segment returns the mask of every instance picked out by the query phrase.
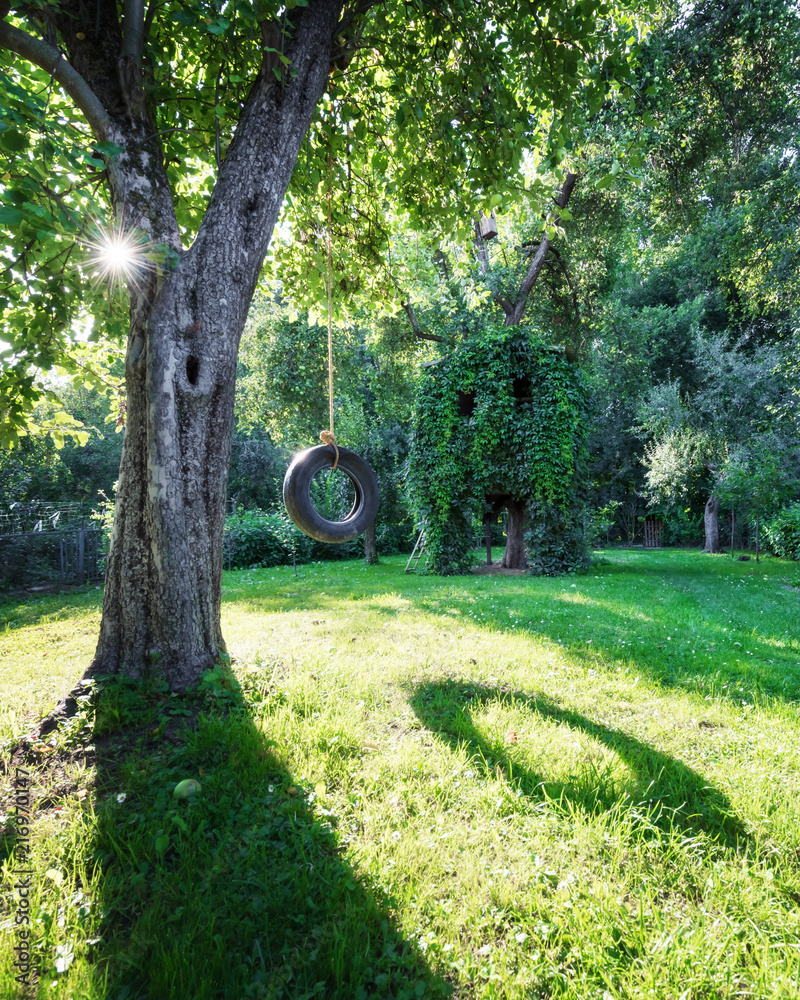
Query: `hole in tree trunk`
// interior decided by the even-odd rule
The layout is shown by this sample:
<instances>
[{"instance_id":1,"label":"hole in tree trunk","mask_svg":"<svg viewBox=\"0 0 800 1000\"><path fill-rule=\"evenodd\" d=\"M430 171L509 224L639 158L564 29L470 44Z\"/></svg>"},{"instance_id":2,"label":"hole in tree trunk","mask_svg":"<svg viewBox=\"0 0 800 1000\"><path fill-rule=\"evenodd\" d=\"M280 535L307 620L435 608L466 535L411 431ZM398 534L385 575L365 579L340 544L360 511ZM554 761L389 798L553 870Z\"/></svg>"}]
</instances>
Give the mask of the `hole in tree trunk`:
<instances>
[{"instance_id":1,"label":"hole in tree trunk","mask_svg":"<svg viewBox=\"0 0 800 1000\"><path fill-rule=\"evenodd\" d=\"M199 377L199 360L195 357L191 355L187 357L186 366L186 371L188 380L192 385L196 385Z\"/></svg>"}]
</instances>

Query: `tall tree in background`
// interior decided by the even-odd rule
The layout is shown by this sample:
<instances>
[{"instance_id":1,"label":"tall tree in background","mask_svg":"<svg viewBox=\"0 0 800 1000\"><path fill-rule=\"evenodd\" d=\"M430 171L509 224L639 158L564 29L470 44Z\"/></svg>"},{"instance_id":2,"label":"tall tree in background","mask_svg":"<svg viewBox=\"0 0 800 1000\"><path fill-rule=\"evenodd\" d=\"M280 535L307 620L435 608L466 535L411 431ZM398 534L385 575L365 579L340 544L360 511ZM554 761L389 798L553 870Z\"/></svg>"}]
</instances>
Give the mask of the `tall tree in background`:
<instances>
[{"instance_id":1,"label":"tall tree in background","mask_svg":"<svg viewBox=\"0 0 800 1000\"><path fill-rule=\"evenodd\" d=\"M369 0L290 0L285 4L111 1L88 5L75 0L10 7L6 0L0 30L4 119L0 143L10 162L2 182L5 272L1 303L13 343L0 376L4 437L14 439L39 393L34 370L73 365L72 322L99 297L75 241L92 239L97 260L110 274L117 264L128 291L126 378L127 421L100 634L93 670L137 675L154 664L176 689L192 684L224 648L219 619L223 520L238 343L270 239L294 173L296 197L346 189L348 178L369 172L376 196L361 222L367 230L387 196L406 209L413 224L452 224L514 183L526 149L538 143L557 164L573 131L601 106L614 80L624 76L637 29L628 10L604 0L588 0L573 9L544 3L522 8L507 0L471 5L463 0L374 3ZM114 220L104 233L88 219L92 212ZM294 170L315 115L318 122ZM346 222L336 199L333 222Z\"/></svg>"},{"instance_id":2,"label":"tall tree in background","mask_svg":"<svg viewBox=\"0 0 800 1000\"><path fill-rule=\"evenodd\" d=\"M634 109L619 105L606 118L619 143L636 127L647 154L639 176L640 186L623 185L613 194L627 221L614 238L619 250L612 288L601 296L591 336L596 435L591 444L599 501L623 500L640 509L647 494L670 507L672 523L687 541L693 528L684 515L688 506L692 521L704 514L707 550L719 550L719 499L713 492L715 474L731 448L744 445L767 426L781 438L796 428L797 410L787 369L800 270L798 253L800 186L800 54L796 42L800 28L796 4L763 0L708 0L674 11L650 37L642 52L641 81Z\"/></svg>"}]
</instances>

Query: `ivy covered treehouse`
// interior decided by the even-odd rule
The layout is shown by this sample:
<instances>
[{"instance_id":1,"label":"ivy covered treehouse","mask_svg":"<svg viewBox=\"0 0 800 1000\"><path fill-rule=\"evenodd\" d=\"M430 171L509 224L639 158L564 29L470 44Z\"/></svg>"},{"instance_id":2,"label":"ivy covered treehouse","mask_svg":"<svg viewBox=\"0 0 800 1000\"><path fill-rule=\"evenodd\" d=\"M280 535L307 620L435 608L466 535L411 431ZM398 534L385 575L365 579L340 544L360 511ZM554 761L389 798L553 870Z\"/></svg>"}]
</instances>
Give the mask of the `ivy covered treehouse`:
<instances>
[{"instance_id":1,"label":"ivy covered treehouse","mask_svg":"<svg viewBox=\"0 0 800 1000\"><path fill-rule=\"evenodd\" d=\"M418 392L415 430L410 458L408 484L418 523L424 526L431 571L446 575L469 571L476 523L494 522L502 509L507 510L507 542L501 566L553 575L585 564L585 545L573 510L577 466L584 443L586 390L580 371L568 362L564 348L551 346L535 333L516 327L490 327L462 344L428 370Z\"/></svg>"}]
</instances>

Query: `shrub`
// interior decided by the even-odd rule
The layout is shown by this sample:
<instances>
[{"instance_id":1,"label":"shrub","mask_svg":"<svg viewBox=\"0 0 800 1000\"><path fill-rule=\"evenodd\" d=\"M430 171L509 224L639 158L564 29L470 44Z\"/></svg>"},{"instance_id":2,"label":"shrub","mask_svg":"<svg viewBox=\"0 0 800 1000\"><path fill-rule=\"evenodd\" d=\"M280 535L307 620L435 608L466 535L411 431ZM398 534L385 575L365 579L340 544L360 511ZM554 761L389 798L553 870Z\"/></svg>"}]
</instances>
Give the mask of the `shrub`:
<instances>
[{"instance_id":1,"label":"shrub","mask_svg":"<svg viewBox=\"0 0 800 1000\"><path fill-rule=\"evenodd\" d=\"M225 519L224 550L224 562L227 568L259 566L265 567L290 564L294 561L306 562L311 560L313 542L297 529L284 512L266 513L262 511L239 509Z\"/></svg>"},{"instance_id":2,"label":"shrub","mask_svg":"<svg viewBox=\"0 0 800 1000\"><path fill-rule=\"evenodd\" d=\"M584 538L585 543L593 547L600 547L605 545L609 531L614 526L617 508L621 505L620 501L610 499L604 507L594 507L589 504L585 505L581 515Z\"/></svg>"},{"instance_id":3,"label":"shrub","mask_svg":"<svg viewBox=\"0 0 800 1000\"><path fill-rule=\"evenodd\" d=\"M764 532L769 550L775 555L794 560L800 560L800 502L796 502L782 510L764 526Z\"/></svg>"},{"instance_id":4,"label":"shrub","mask_svg":"<svg viewBox=\"0 0 800 1000\"><path fill-rule=\"evenodd\" d=\"M659 510L655 512L662 522L662 528L661 545L666 546L702 545L704 530L701 515L692 512L672 507L663 511Z\"/></svg>"}]
</instances>

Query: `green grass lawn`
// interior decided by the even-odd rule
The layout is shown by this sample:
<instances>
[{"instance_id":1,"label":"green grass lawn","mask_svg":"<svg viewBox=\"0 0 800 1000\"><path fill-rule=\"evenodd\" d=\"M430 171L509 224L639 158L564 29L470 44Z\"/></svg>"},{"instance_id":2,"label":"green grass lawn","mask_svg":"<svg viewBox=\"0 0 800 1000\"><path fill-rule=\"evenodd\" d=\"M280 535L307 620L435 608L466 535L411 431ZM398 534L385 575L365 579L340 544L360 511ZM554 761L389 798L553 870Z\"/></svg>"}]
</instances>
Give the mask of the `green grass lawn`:
<instances>
[{"instance_id":1,"label":"green grass lawn","mask_svg":"<svg viewBox=\"0 0 800 1000\"><path fill-rule=\"evenodd\" d=\"M405 557L386 559L376 568L350 562L227 573L224 582L223 624L236 680L222 671L192 698L174 697L155 681L143 687L109 686L101 693L96 719L82 715L69 733L26 754L35 790L30 910L33 953L43 972L36 996L118 1000L179 998L439 997L701 1000L708 997L800 997L800 593L791 588L797 566L774 559L744 562L680 551L612 551L585 575L547 580L513 576L439 578L404 575ZM95 589L0 604L0 722L7 747L71 687L92 655L101 594ZM15 897L13 852L5 858L0 996L15 996ZM173 798L173 787L184 778L197 779L202 789L187 801ZM6 791L14 773L5 751Z\"/></svg>"}]
</instances>

